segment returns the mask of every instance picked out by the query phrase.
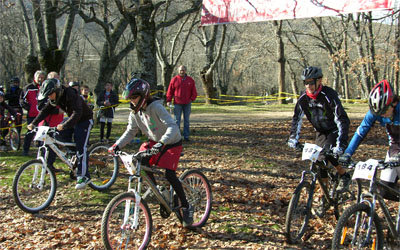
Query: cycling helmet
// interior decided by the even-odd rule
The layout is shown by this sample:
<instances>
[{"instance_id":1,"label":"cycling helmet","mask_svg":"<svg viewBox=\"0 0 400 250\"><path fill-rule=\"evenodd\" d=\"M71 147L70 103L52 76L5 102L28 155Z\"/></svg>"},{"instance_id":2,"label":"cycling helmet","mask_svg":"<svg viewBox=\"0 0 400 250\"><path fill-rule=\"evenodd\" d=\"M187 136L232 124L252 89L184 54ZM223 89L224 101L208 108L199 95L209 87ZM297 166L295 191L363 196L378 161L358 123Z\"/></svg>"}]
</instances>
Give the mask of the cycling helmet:
<instances>
[{"instance_id":1,"label":"cycling helmet","mask_svg":"<svg viewBox=\"0 0 400 250\"><path fill-rule=\"evenodd\" d=\"M80 82L75 81L73 82L69 82L69 86L72 87L76 86L80 86Z\"/></svg>"},{"instance_id":2,"label":"cycling helmet","mask_svg":"<svg viewBox=\"0 0 400 250\"><path fill-rule=\"evenodd\" d=\"M125 89L122 95L125 100L133 99L131 98L134 97L139 96L141 97L137 105L135 106L134 107L131 103L131 109L136 113L143 107L147 100L149 96L150 90L150 84L145 81L141 79L133 78L127 83L127 84Z\"/></svg>"},{"instance_id":3,"label":"cycling helmet","mask_svg":"<svg viewBox=\"0 0 400 250\"><path fill-rule=\"evenodd\" d=\"M373 89L371 91L369 97L369 105L371 112L375 115L381 115L385 113L393 101L394 98L393 89L387 80L382 80L382 81L375 85Z\"/></svg>"},{"instance_id":4,"label":"cycling helmet","mask_svg":"<svg viewBox=\"0 0 400 250\"><path fill-rule=\"evenodd\" d=\"M3 91L0 91L0 97L3 97L3 99L5 95Z\"/></svg>"},{"instance_id":5,"label":"cycling helmet","mask_svg":"<svg viewBox=\"0 0 400 250\"><path fill-rule=\"evenodd\" d=\"M322 71L321 68L317 67L309 66L311 67L306 67L303 71L301 77L302 80L304 81L308 79L318 79L323 77Z\"/></svg>"},{"instance_id":6,"label":"cycling helmet","mask_svg":"<svg viewBox=\"0 0 400 250\"><path fill-rule=\"evenodd\" d=\"M10 81L10 82L15 83L20 83L20 79L17 77L12 77Z\"/></svg>"},{"instance_id":7,"label":"cycling helmet","mask_svg":"<svg viewBox=\"0 0 400 250\"><path fill-rule=\"evenodd\" d=\"M40 88L39 94L37 98L39 102L45 99L51 94L56 91L56 90L59 86L59 85L56 78L55 80L54 78L52 79L47 79L44 81L43 82Z\"/></svg>"}]
</instances>

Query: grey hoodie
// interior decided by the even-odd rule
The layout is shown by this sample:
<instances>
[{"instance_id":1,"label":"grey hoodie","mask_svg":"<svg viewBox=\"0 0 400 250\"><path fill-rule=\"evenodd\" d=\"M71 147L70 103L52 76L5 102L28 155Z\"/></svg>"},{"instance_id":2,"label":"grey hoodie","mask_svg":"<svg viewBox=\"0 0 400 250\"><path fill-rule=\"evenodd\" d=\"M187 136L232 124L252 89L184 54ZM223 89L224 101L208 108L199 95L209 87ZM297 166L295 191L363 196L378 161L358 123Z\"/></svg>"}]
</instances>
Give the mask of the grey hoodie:
<instances>
[{"instance_id":1,"label":"grey hoodie","mask_svg":"<svg viewBox=\"0 0 400 250\"><path fill-rule=\"evenodd\" d=\"M140 129L148 138L150 140L157 142L161 142L165 145L174 144L181 140L181 135L178 127L174 120L164 107L162 104L161 100L155 100L148 105L145 110L142 110L135 114L131 112L128 119L128 123L127 128L123 135L117 140L116 144L121 148L130 143Z\"/></svg>"}]
</instances>

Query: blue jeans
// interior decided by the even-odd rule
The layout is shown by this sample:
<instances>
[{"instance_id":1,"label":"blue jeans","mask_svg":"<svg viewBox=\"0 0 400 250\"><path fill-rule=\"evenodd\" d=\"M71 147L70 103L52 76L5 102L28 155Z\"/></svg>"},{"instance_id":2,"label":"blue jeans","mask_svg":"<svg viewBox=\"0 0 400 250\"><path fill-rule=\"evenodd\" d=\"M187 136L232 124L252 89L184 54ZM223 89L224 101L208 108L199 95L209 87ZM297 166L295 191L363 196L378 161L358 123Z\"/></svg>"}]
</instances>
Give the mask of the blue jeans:
<instances>
[{"instance_id":1,"label":"blue jeans","mask_svg":"<svg viewBox=\"0 0 400 250\"><path fill-rule=\"evenodd\" d=\"M179 128L180 128L180 124L182 112L183 112L184 122L183 135L184 139L189 139L189 133L190 135L189 126L190 124L189 119L191 111L191 103L187 104L174 104L174 113L176 122Z\"/></svg>"}]
</instances>

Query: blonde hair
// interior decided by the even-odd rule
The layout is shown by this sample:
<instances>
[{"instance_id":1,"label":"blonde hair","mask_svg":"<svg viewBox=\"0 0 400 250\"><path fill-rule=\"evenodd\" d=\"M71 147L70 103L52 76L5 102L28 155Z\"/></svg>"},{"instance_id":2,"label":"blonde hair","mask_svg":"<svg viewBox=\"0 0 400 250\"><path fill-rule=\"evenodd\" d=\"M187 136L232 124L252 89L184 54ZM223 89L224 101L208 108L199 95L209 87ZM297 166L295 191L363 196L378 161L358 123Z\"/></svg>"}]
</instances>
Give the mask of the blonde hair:
<instances>
[{"instance_id":1,"label":"blonde hair","mask_svg":"<svg viewBox=\"0 0 400 250\"><path fill-rule=\"evenodd\" d=\"M37 82L39 76L41 75L45 76L47 74L43 71L39 70L35 72L34 77L34 81Z\"/></svg>"}]
</instances>

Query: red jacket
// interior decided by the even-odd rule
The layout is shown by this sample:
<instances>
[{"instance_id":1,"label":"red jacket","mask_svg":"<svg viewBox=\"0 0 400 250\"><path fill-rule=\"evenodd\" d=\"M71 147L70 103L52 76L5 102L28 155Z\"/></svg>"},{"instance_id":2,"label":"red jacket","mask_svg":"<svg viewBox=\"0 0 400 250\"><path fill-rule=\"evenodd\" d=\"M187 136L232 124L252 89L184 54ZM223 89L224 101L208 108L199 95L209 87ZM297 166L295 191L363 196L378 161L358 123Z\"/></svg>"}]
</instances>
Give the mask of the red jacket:
<instances>
[{"instance_id":1,"label":"red jacket","mask_svg":"<svg viewBox=\"0 0 400 250\"><path fill-rule=\"evenodd\" d=\"M170 82L166 96L166 102L171 102L172 98L174 98L174 104L188 104L196 100L197 94L195 83L193 79L189 76L185 75L184 77L179 76L181 75L176 75Z\"/></svg>"},{"instance_id":2,"label":"red jacket","mask_svg":"<svg viewBox=\"0 0 400 250\"><path fill-rule=\"evenodd\" d=\"M28 117L36 117L39 113L38 108L37 97L39 90L39 85L38 85L35 83L30 83L26 88L24 92L22 103L23 101L22 106L26 109L28 113L27 114Z\"/></svg>"}]
</instances>

